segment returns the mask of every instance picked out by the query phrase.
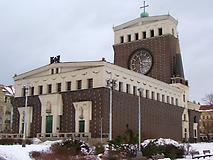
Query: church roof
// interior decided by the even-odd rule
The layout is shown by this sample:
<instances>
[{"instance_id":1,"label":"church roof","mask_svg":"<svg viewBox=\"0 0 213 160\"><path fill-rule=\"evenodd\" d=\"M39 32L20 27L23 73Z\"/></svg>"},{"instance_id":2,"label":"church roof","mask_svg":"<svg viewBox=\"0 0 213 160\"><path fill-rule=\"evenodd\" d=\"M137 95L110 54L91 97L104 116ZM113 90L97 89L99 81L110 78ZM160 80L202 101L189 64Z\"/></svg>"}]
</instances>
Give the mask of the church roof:
<instances>
[{"instance_id":1,"label":"church roof","mask_svg":"<svg viewBox=\"0 0 213 160\"><path fill-rule=\"evenodd\" d=\"M200 111L211 111L209 110L213 111L213 105L203 105L201 106L200 107Z\"/></svg>"},{"instance_id":2,"label":"church roof","mask_svg":"<svg viewBox=\"0 0 213 160\"><path fill-rule=\"evenodd\" d=\"M170 15L159 15L157 16L141 17L138 18L128 22L122 24L117 26L113 27L114 31L123 30L121 29L129 28L129 27L143 24L147 24L156 22L164 20L169 20L173 21L177 26L178 22L175 18Z\"/></svg>"}]
</instances>

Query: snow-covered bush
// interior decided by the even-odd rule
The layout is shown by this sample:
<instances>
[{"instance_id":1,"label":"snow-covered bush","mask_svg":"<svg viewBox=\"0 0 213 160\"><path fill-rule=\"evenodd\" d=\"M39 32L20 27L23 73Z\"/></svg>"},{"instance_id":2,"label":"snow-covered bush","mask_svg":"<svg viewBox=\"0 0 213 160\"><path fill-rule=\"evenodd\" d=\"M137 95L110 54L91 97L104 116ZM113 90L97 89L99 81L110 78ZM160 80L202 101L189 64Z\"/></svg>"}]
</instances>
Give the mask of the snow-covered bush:
<instances>
[{"instance_id":1,"label":"snow-covered bush","mask_svg":"<svg viewBox=\"0 0 213 160\"><path fill-rule=\"evenodd\" d=\"M154 140L147 140L142 143L143 149L142 151L144 156L150 158L155 155L162 155L162 153L165 157L173 159L180 158L182 158L184 154L185 151L183 146L178 144L176 141L168 139L158 139Z\"/></svg>"}]
</instances>

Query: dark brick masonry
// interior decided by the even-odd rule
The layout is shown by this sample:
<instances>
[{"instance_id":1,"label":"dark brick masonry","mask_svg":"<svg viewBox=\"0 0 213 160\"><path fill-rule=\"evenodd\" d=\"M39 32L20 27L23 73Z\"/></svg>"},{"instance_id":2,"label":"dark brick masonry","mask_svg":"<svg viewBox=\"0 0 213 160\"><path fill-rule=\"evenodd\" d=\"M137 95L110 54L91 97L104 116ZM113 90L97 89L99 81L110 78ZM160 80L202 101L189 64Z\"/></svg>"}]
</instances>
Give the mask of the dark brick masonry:
<instances>
[{"instance_id":1,"label":"dark brick masonry","mask_svg":"<svg viewBox=\"0 0 213 160\"><path fill-rule=\"evenodd\" d=\"M30 132L31 137L36 137L37 132L38 133L41 133L41 104L38 96L30 96L32 97L28 97L28 106L34 107L33 108L33 112L31 128L31 134ZM14 99L12 103L13 105L13 123L12 125L13 133L18 133L19 131L19 116L20 116L18 111L18 107L24 107L25 105L25 97L18 97Z\"/></svg>"},{"instance_id":2,"label":"dark brick masonry","mask_svg":"<svg viewBox=\"0 0 213 160\"><path fill-rule=\"evenodd\" d=\"M175 53L180 52L177 50L178 46L178 39L171 35L162 35L164 36L160 36L131 42L119 44L117 44L113 46L114 50L114 64L129 69L129 59L135 50L143 48L148 49L151 53L153 57L153 65L151 71L146 75L154 78L167 83L171 83L171 79L176 73L178 65L176 64L176 59L179 58L180 61L182 61L180 57L176 57L178 55ZM182 62L178 63L178 64L182 64ZM180 74L184 76L184 73Z\"/></svg>"},{"instance_id":3,"label":"dark brick masonry","mask_svg":"<svg viewBox=\"0 0 213 160\"><path fill-rule=\"evenodd\" d=\"M93 138L100 137L101 122L101 118L103 118L103 133L108 133L109 127L109 89L105 88L97 88L95 89L91 89L66 92L61 93L63 100L63 114L61 117L61 121L60 132L75 132L75 112L73 102L84 101L92 101L92 119L90 122L90 130ZM183 109L180 107L144 98L141 98L142 114L142 139L153 138L171 138L177 140L182 140L182 122L181 120ZM113 91L113 137L123 134L126 130L126 125L136 133L138 133L138 96L116 91ZM41 133L41 104L37 95L29 98L29 105L33 107L33 122L31 126L31 134L34 138L37 133ZM15 98L13 103L14 105L13 129L14 133L18 133L19 122L19 118L18 107L24 106L24 97L20 98Z\"/></svg>"}]
</instances>

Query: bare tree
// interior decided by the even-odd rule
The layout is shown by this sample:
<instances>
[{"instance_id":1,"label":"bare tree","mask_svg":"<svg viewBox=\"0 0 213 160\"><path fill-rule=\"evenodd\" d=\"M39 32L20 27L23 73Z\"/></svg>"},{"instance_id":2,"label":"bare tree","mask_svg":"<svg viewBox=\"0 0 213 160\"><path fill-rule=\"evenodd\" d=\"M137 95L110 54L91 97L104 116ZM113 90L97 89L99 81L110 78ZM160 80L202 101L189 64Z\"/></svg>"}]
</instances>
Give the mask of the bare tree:
<instances>
[{"instance_id":1,"label":"bare tree","mask_svg":"<svg viewBox=\"0 0 213 160\"><path fill-rule=\"evenodd\" d=\"M203 99L204 102L208 105L213 105L213 93L209 93L211 94L207 94Z\"/></svg>"}]
</instances>

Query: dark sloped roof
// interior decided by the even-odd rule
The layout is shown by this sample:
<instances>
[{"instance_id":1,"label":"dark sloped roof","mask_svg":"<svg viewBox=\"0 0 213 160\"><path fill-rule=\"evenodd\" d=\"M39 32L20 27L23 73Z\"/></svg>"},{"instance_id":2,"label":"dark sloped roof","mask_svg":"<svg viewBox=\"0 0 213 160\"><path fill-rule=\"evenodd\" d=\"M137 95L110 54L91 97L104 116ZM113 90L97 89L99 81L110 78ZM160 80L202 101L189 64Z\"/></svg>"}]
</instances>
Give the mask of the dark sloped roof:
<instances>
[{"instance_id":1,"label":"dark sloped roof","mask_svg":"<svg viewBox=\"0 0 213 160\"><path fill-rule=\"evenodd\" d=\"M200 110L213 110L213 105L202 105L201 107L200 105Z\"/></svg>"}]
</instances>

